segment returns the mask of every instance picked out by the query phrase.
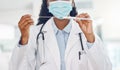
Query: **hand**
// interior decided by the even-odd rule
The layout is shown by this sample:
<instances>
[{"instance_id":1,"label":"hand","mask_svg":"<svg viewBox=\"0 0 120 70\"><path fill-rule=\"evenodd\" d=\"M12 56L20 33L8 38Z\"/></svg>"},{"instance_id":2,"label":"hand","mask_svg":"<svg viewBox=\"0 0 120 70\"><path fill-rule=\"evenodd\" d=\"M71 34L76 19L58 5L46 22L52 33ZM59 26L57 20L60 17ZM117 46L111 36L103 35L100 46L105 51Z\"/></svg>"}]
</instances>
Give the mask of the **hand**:
<instances>
[{"instance_id":1,"label":"hand","mask_svg":"<svg viewBox=\"0 0 120 70\"><path fill-rule=\"evenodd\" d=\"M81 29L85 35L87 39L88 42L93 43L95 41L95 37L93 31L92 24L92 20L80 20L76 19L75 21L78 23ZM87 13L83 13L77 16L79 18L90 18L90 17Z\"/></svg>"},{"instance_id":2,"label":"hand","mask_svg":"<svg viewBox=\"0 0 120 70\"><path fill-rule=\"evenodd\" d=\"M20 42L23 46L24 45L28 43L29 35L29 31L31 24L32 26L34 22L32 18L31 19L31 15L27 14L27 15L22 16L18 24L18 26L20 30L21 34L21 38Z\"/></svg>"}]
</instances>

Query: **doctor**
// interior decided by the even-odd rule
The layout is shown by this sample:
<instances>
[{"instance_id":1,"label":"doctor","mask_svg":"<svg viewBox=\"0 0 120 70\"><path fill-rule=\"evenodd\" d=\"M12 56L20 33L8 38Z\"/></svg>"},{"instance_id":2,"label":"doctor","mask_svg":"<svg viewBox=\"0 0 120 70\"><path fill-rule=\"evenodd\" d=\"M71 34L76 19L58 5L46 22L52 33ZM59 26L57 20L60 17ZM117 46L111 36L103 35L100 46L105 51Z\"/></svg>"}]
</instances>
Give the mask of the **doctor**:
<instances>
[{"instance_id":1,"label":"doctor","mask_svg":"<svg viewBox=\"0 0 120 70\"><path fill-rule=\"evenodd\" d=\"M68 19L64 19L63 17L69 16L70 12L72 9L73 4L73 0L72 1L68 0L58 0L60 1L53 0L47 0L49 12L53 14L55 16L50 19L43 25L35 26L31 26L30 31L29 41L25 41L25 38L22 39L22 45L18 47L17 46L13 52L13 53L10 64L10 70L111 70L111 64L106 54L102 43L100 39L94 34L92 26L92 20L88 20ZM86 13L84 13L79 15L76 17L83 18L90 18L90 16ZM30 25L34 22L31 20L29 21Z\"/></svg>"}]
</instances>

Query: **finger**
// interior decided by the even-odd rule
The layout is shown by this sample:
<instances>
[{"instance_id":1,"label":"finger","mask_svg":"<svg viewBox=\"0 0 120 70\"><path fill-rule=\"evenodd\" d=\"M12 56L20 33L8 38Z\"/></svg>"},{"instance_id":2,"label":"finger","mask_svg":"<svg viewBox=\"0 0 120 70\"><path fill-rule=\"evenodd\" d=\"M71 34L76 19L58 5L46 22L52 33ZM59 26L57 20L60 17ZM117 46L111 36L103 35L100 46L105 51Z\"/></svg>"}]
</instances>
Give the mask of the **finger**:
<instances>
[{"instance_id":1,"label":"finger","mask_svg":"<svg viewBox=\"0 0 120 70\"><path fill-rule=\"evenodd\" d=\"M24 29L26 30L30 28L31 24L26 24L28 25L25 25Z\"/></svg>"},{"instance_id":2,"label":"finger","mask_svg":"<svg viewBox=\"0 0 120 70\"><path fill-rule=\"evenodd\" d=\"M33 25L34 21L33 20L29 20L29 21L26 22L30 24Z\"/></svg>"},{"instance_id":3,"label":"finger","mask_svg":"<svg viewBox=\"0 0 120 70\"><path fill-rule=\"evenodd\" d=\"M90 18L89 14L87 13L83 13L81 14L80 14L76 17L83 18Z\"/></svg>"},{"instance_id":4,"label":"finger","mask_svg":"<svg viewBox=\"0 0 120 70\"><path fill-rule=\"evenodd\" d=\"M32 16L29 14L25 14L27 15L23 15L21 18L21 19L30 18Z\"/></svg>"},{"instance_id":5,"label":"finger","mask_svg":"<svg viewBox=\"0 0 120 70\"><path fill-rule=\"evenodd\" d=\"M22 20L21 21L19 24L20 26L24 25L23 26L29 23L25 23L28 21L32 21L34 20L30 18L26 18Z\"/></svg>"},{"instance_id":6,"label":"finger","mask_svg":"<svg viewBox=\"0 0 120 70\"><path fill-rule=\"evenodd\" d=\"M33 25L34 21L33 20L29 20L25 22L28 23L23 25L26 26L28 24Z\"/></svg>"},{"instance_id":7,"label":"finger","mask_svg":"<svg viewBox=\"0 0 120 70\"><path fill-rule=\"evenodd\" d=\"M22 17L19 22L20 23L26 20L33 19L30 17L26 17L23 19Z\"/></svg>"},{"instance_id":8,"label":"finger","mask_svg":"<svg viewBox=\"0 0 120 70\"><path fill-rule=\"evenodd\" d=\"M84 14L86 18L90 18L90 15L87 13Z\"/></svg>"},{"instance_id":9,"label":"finger","mask_svg":"<svg viewBox=\"0 0 120 70\"><path fill-rule=\"evenodd\" d=\"M32 18L30 17L25 17L23 16L20 20L18 24L19 24L23 23L26 19Z\"/></svg>"},{"instance_id":10,"label":"finger","mask_svg":"<svg viewBox=\"0 0 120 70\"><path fill-rule=\"evenodd\" d=\"M31 25L32 24L28 24L24 26L20 29L23 30L27 30Z\"/></svg>"},{"instance_id":11,"label":"finger","mask_svg":"<svg viewBox=\"0 0 120 70\"><path fill-rule=\"evenodd\" d=\"M25 14L27 15L23 15L20 20L19 23L24 19L27 18L31 18L31 15L29 14Z\"/></svg>"},{"instance_id":12,"label":"finger","mask_svg":"<svg viewBox=\"0 0 120 70\"><path fill-rule=\"evenodd\" d=\"M34 21L33 20L29 20L25 22L19 27L23 28L27 25L33 25Z\"/></svg>"}]
</instances>

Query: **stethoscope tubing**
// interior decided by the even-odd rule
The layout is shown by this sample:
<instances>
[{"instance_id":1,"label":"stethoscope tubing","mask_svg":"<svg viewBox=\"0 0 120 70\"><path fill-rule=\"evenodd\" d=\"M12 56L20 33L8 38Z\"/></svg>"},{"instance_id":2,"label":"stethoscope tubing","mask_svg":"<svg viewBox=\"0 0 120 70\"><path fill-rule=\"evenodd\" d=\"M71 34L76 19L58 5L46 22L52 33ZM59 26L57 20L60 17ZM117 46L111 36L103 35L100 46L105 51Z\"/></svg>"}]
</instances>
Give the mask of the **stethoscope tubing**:
<instances>
[{"instance_id":1,"label":"stethoscope tubing","mask_svg":"<svg viewBox=\"0 0 120 70\"><path fill-rule=\"evenodd\" d=\"M43 58L44 61L40 64L44 64L45 62L45 53L44 40L45 40L44 33L43 34L42 30L45 25L45 23L43 24L42 25L40 29L40 31L37 35L36 42L37 45L36 56L38 52L39 43L38 39L39 40L40 33L42 36L43 44L42 48L43 46L43 52L42 53L44 57ZM78 33L81 46L82 51L80 52L81 51L78 52L79 56L79 60L81 55L83 55L81 54L85 52L84 49L82 38L82 33Z\"/></svg>"}]
</instances>

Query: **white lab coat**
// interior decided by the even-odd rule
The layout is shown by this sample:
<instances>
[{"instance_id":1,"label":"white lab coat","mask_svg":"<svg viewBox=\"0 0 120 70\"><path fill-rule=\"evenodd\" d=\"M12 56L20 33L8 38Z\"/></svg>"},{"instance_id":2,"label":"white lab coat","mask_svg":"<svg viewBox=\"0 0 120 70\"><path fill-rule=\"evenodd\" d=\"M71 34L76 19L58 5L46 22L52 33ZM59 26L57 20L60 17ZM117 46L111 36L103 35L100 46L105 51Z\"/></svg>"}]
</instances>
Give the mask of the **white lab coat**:
<instances>
[{"instance_id":1,"label":"white lab coat","mask_svg":"<svg viewBox=\"0 0 120 70\"><path fill-rule=\"evenodd\" d=\"M41 26L42 25L36 26L32 26L30 30L30 36L28 44L20 47L17 46L14 50L12 56L10 63L10 65L9 70L43 70L60 70L60 65L61 63L60 58L60 54L56 38L51 24L53 22L53 18L51 18L45 25L43 29L45 36L45 46L44 44L45 50L45 59L46 63L45 64L41 64L40 55L37 55L40 57L37 57L35 56L35 52L37 48L36 42L36 38ZM105 52L103 44L100 39L96 36L95 37L95 41L91 48L88 48L86 43L87 43L86 39L83 33L76 22L73 19L72 21L72 27L68 40L65 52L65 58L66 70L112 70L112 67L108 57L107 56ZM79 58L78 52L81 51L81 47L78 33L82 33L82 37L83 43L86 53L86 54L81 55L80 61ZM41 37L40 35L39 40L39 42L42 42ZM38 49L39 53L37 54L40 54L40 45Z\"/></svg>"}]
</instances>

